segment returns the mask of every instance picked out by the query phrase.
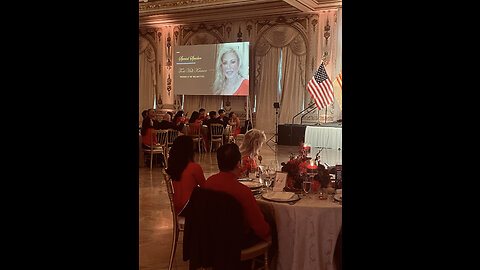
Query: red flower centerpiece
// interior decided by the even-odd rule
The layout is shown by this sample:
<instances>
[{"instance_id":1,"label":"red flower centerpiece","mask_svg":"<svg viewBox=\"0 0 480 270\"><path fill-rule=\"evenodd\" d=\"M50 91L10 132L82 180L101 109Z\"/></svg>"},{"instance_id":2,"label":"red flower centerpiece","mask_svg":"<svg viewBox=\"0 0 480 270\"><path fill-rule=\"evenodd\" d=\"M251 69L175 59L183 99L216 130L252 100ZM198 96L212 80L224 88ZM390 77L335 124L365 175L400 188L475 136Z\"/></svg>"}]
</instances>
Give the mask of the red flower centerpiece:
<instances>
[{"instance_id":1,"label":"red flower centerpiece","mask_svg":"<svg viewBox=\"0 0 480 270\"><path fill-rule=\"evenodd\" d=\"M299 151L299 155L295 157L293 154L290 156L290 160L286 163L282 162L282 171L287 173L287 184L284 190L294 192L302 192L302 182L307 179L309 179L313 175L313 179L311 191L315 191L325 184L325 187L329 184L330 177L325 167L317 162L319 158L319 154L323 148L318 152L315 161L311 157L307 157L307 155L310 151L310 147L307 148L302 144Z\"/></svg>"}]
</instances>

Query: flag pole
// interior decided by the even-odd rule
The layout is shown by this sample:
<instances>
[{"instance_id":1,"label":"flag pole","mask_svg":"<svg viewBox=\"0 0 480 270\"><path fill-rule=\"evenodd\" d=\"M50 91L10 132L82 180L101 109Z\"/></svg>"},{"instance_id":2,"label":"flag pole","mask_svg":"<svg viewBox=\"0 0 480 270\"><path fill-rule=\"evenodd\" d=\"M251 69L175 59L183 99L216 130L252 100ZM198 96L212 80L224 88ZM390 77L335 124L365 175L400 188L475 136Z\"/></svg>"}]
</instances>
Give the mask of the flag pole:
<instances>
[{"instance_id":1,"label":"flag pole","mask_svg":"<svg viewBox=\"0 0 480 270\"><path fill-rule=\"evenodd\" d=\"M327 121L327 114L328 104L325 108L325 112L324 123L328 122Z\"/></svg>"},{"instance_id":2,"label":"flag pole","mask_svg":"<svg viewBox=\"0 0 480 270\"><path fill-rule=\"evenodd\" d=\"M327 119L327 111L328 105L326 105L325 108L324 123L326 123ZM323 58L325 57L322 57L321 60L321 66L323 64L324 60Z\"/></svg>"}]
</instances>

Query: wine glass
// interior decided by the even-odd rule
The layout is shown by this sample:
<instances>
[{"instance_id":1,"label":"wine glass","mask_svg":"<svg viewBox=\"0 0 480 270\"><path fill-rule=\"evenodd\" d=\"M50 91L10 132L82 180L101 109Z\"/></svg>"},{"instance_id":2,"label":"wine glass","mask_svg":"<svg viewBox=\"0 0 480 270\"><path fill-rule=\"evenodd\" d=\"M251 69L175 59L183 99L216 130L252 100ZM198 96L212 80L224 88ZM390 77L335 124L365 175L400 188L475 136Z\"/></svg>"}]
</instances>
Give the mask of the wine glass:
<instances>
[{"instance_id":1,"label":"wine glass","mask_svg":"<svg viewBox=\"0 0 480 270\"><path fill-rule=\"evenodd\" d=\"M275 186L276 182L276 171L274 167L270 167L268 171L267 172L269 176L271 183L272 184Z\"/></svg>"},{"instance_id":2,"label":"wine glass","mask_svg":"<svg viewBox=\"0 0 480 270\"><path fill-rule=\"evenodd\" d=\"M248 176L247 174L248 178L249 178L253 180L257 178L256 175L256 170L252 168L251 167L248 171Z\"/></svg>"},{"instance_id":3,"label":"wine glass","mask_svg":"<svg viewBox=\"0 0 480 270\"><path fill-rule=\"evenodd\" d=\"M308 199L309 198L308 195L309 191L310 193L312 183L310 179L305 179L307 180L304 180L302 184L303 188L304 193L305 191L305 195Z\"/></svg>"}]
</instances>

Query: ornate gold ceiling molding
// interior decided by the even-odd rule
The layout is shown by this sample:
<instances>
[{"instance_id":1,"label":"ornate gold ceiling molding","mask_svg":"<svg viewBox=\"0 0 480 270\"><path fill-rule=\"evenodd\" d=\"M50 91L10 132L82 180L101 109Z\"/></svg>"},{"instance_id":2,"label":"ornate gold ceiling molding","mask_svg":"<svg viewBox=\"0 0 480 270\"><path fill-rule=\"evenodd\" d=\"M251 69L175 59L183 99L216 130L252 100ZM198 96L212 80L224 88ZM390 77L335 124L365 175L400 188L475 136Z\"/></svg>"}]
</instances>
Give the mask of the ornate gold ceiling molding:
<instances>
[{"instance_id":1,"label":"ornate gold ceiling molding","mask_svg":"<svg viewBox=\"0 0 480 270\"><path fill-rule=\"evenodd\" d=\"M282 0L285 2L302 11L306 12L313 11L317 11L322 9L329 8L341 7L342 5L342 0Z\"/></svg>"},{"instance_id":2,"label":"ornate gold ceiling molding","mask_svg":"<svg viewBox=\"0 0 480 270\"><path fill-rule=\"evenodd\" d=\"M215 8L218 7L237 6L247 4L254 2L258 3L267 2L277 2L282 0L257 0L253 1L245 0L165 0L163 1L150 1L146 3L139 3L139 12L141 16L143 12L144 13L158 12L173 11L178 12L185 11L189 11L201 9Z\"/></svg>"},{"instance_id":3,"label":"ornate gold ceiling molding","mask_svg":"<svg viewBox=\"0 0 480 270\"><path fill-rule=\"evenodd\" d=\"M146 3L140 3L139 20L140 27L157 27L162 25L177 24L188 24L202 22L209 22L250 18L269 16L288 15L307 13L314 13L318 11L342 6L342 0L248 0L166 0L164 1L150 1Z\"/></svg>"},{"instance_id":4,"label":"ornate gold ceiling molding","mask_svg":"<svg viewBox=\"0 0 480 270\"><path fill-rule=\"evenodd\" d=\"M152 1L144 3L139 3L139 11L156 9L169 8L176 8L190 6L200 6L213 3L222 2L224 1L222 0L175 0L171 1Z\"/></svg>"}]
</instances>

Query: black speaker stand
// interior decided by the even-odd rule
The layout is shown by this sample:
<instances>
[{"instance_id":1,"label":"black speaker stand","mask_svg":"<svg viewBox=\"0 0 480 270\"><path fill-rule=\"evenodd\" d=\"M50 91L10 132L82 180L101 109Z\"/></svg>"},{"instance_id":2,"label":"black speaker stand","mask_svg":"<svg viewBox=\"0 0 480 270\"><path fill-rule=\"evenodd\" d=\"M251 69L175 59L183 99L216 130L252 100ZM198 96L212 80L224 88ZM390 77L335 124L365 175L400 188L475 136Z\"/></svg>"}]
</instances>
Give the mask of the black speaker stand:
<instances>
[{"instance_id":1,"label":"black speaker stand","mask_svg":"<svg viewBox=\"0 0 480 270\"><path fill-rule=\"evenodd\" d=\"M275 122L275 134L265 142L268 144L273 138L275 138L274 143L277 144L278 144L278 108L275 108L276 113Z\"/></svg>"}]
</instances>

